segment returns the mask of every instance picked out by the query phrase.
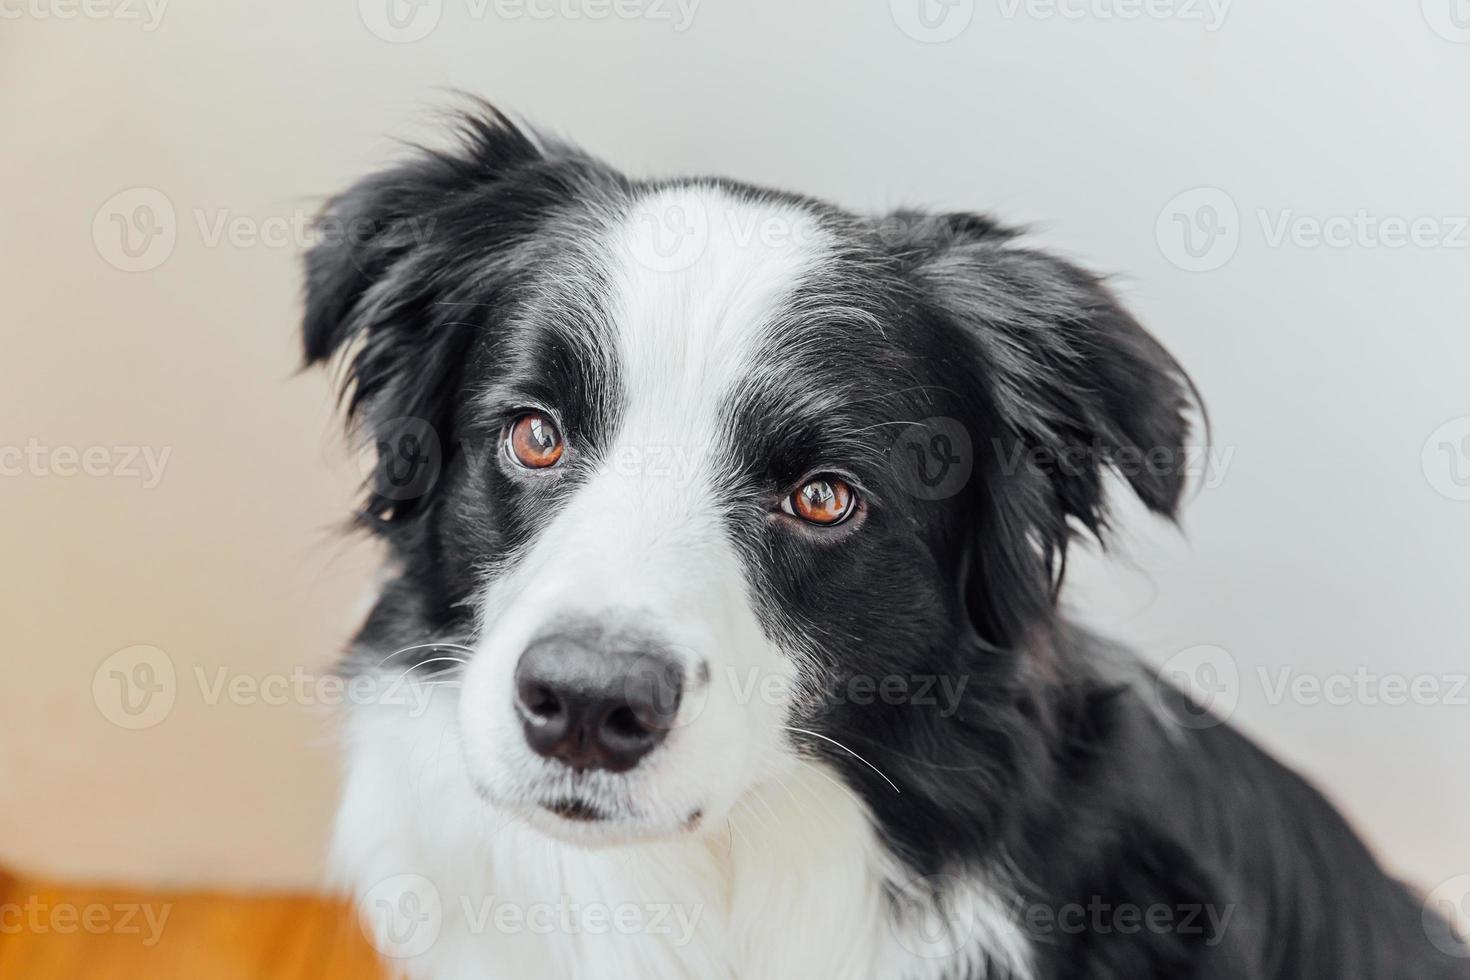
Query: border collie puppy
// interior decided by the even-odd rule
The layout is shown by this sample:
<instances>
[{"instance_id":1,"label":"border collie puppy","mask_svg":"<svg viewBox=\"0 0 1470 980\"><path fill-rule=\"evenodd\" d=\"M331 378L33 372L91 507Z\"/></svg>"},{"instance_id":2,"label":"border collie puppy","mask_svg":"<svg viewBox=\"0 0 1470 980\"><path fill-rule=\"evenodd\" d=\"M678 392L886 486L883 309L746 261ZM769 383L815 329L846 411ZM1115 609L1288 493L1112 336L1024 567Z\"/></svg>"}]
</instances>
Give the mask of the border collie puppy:
<instances>
[{"instance_id":1,"label":"border collie puppy","mask_svg":"<svg viewBox=\"0 0 1470 980\"><path fill-rule=\"evenodd\" d=\"M641 182L479 106L459 124L460 142L364 180L330 202L307 264L306 361L343 355L348 406L374 458L362 520L387 546L386 581L341 670L365 691L345 721L347 772L333 855L381 949L418 978L1305 978L1405 980L1470 976L1448 927L1386 875L1322 796L1226 726L1211 724L1131 657L1062 620L1056 602L1069 543L1105 533L1108 471L1159 515L1175 514L1194 399L1180 367L1093 276L972 214L858 215L810 198L710 178Z\"/></svg>"}]
</instances>

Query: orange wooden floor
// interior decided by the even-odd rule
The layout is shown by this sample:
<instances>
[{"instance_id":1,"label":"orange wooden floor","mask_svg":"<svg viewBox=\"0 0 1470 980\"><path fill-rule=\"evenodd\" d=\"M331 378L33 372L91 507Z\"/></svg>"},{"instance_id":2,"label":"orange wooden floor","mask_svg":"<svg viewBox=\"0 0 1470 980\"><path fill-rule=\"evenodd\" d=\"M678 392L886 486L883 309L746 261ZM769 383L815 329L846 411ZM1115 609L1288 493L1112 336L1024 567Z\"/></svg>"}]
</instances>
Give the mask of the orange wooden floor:
<instances>
[{"instance_id":1,"label":"orange wooden floor","mask_svg":"<svg viewBox=\"0 0 1470 980\"><path fill-rule=\"evenodd\" d=\"M0 980L244 980L248 978L305 978L312 980L383 980L388 976L380 967L349 906L323 899L292 895L268 897L157 893L68 886L0 874Z\"/></svg>"}]
</instances>

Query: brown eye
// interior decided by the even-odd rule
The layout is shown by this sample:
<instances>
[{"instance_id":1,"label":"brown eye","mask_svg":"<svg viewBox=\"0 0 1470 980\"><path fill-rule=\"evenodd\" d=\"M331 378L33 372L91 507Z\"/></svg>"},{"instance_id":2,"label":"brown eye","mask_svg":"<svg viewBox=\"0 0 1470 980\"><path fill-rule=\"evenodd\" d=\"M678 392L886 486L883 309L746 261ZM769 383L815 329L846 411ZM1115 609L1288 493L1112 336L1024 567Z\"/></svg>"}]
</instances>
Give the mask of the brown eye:
<instances>
[{"instance_id":1,"label":"brown eye","mask_svg":"<svg viewBox=\"0 0 1470 980\"><path fill-rule=\"evenodd\" d=\"M850 485L835 476L820 476L807 481L784 501L782 509L812 524L822 526L834 526L847 519L855 508L857 497Z\"/></svg>"},{"instance_id":2,"label":"brown eye","mask_svg":"<svg viewBox=\"0 0 1470 980\"><path fill-rule=\"evenodd\" d=\"M522 416L513 423L507 435L507 443L512 457L522 466L532 469L543 469L556 465L563 453L563 438L551 419L539 412L533 412Z\"/></svg>"}]
</instances>

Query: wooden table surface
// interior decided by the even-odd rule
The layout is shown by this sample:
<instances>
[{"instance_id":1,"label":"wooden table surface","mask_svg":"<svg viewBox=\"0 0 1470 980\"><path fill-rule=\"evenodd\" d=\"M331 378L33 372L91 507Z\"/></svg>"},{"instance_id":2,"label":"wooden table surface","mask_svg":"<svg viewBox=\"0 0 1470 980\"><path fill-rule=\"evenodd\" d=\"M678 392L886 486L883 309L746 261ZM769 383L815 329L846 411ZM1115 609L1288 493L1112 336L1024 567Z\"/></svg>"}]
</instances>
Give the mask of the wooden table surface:
<instances>
[{"instance_id":1,"label":"wooden table surface","mask_svg":"<svg viewBox=\"0 0 1470 980\"><path fill-rule=\"evenodd\" d=\"M0 873L0 980L244 980L248 978L309 978L313 980L385 980L389 974L380 967L348 904L306 895L244 896L221 894L146 892L64 885Z\"/></svg>"}]
</instances>

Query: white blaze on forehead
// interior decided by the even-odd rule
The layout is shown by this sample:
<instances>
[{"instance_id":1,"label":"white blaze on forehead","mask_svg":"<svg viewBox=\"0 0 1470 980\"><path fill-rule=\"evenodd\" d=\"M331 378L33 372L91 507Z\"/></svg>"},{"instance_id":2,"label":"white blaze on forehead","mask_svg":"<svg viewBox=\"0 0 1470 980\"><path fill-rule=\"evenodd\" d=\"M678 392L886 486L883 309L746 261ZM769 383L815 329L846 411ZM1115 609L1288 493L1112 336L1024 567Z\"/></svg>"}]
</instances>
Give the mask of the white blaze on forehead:
<instances>
[{"instance_id":1,"label":"white blaze on forehead","mask_svg":"<svg viewBox=\"0 0 1470 980\"><path fill-rule=\"evenodd\" d=\"M471 770L492 799L531 801L570 795L567 771L531 755L514 712L514 666L532 638L575 622L634 627L651 650L680 662L690 680L674 732L631 773L586 781L577 792L594 796L593 803L666 835L684 826L696 811L720 819L753 779L792 766L784 728L785 696L759 697L752 690L791 691L796 665L771 638L752 599L748 566L734 546L725 519L733 454L724 438L731 392L759 377L771 330L796 290L832 247L812 217L789 205L748 202L709 186L664 190L641 200L593 242L607 288L604 315L610 327L619 391L609 446L590 448L586 476L570 486L522 556L488 585L481 610L482 640L465 673L461 712Z\"/></svg>"},{"instance_id":2,"label":"white blaze on forehead","mask_svg":"<svg viewBox=\"0 0 1470 980\"><path fill-rule=\"evenodd\" d=\"M732 397L742 386L757 385L771 367L760 362L794 292L832 250L831 239L813 215L793 205L748 200L709 185L688 185L651 192L634 201L588 243L600 266L602 318L609 324L618 393L609 409L612 435L607 445L590 448L590 474L573 489L519 561L501 594L518 593L535 602L560 604L563 613L595 614L626 607L666 616L669 622L705 634L731 634L729 601L742 597L743 566L733 551L723 518L735 456L726 438ZM753 612L743 609L742 616L754 628Z\"/></svg>"},{"instance_id":3,"label":"white blaze on forehead","mask_svg":"<svg viewBox=\"0 0 1470 980\"><path fill-rule=\"evenodd\" d=\"M731 393L750 379L773 322L795 289L830 249L830 237L812 214L790 203L747 200L708 184L661 189L638 200L609 236L610 292L607 310L616 338L621 386L625 397L617 442L626 450L676 448L708 457L716 449L727 418L721 416Z\"/></svg>"},{"instance_id":4,"label":"white blaze on forehead","mask_svg":"<svg viewBox=\"0 0 1470 980\"><path fill-rule=\"evenodd\" d=\"M694 658L714 665L775 660L748 594L748 567L734 549L725 519L736 457L727 437L732 396L744 385L758 385L771 366L760 363L794 293L832 250L832 240L813 215L794 205L745 199L710 185L690 185L650 193L632 203L585 244L600 266L602 318L608 323L618 391L610 416L611 437L606 445L588 448L590 467L507 572L488 588L482 614L488 635L515 650L552 622L581 618L616 620L630 616Z\"/></svg>"}]
</instances>

